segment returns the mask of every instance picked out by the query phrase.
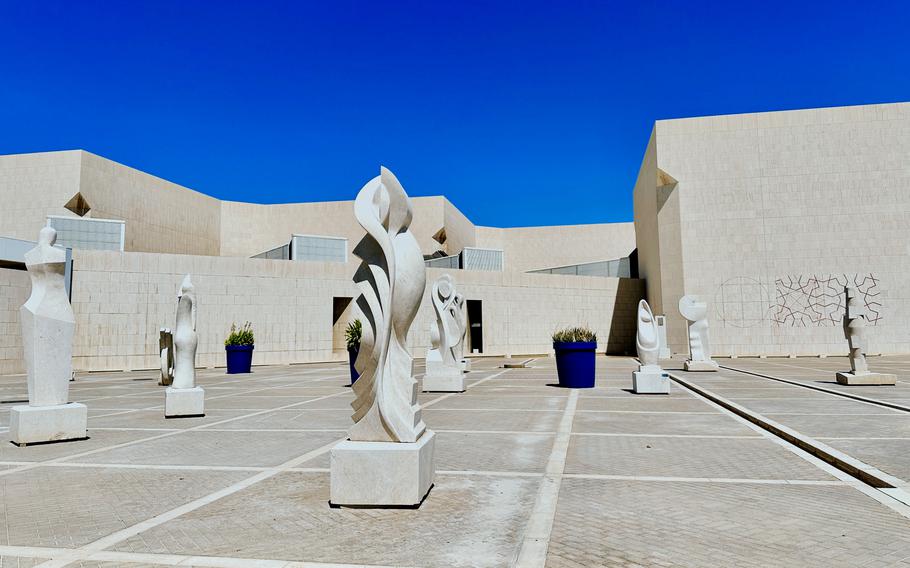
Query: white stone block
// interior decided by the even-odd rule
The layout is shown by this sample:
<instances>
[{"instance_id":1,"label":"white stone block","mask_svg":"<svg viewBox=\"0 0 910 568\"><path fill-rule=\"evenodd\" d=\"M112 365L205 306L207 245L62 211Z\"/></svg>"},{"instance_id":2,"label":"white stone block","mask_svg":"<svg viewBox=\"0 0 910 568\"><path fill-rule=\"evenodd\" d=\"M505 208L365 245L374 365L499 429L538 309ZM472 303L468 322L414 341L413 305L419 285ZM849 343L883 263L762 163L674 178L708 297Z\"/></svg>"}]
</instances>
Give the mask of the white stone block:
<instances>
[{"instance_id":1,"label":"white stone block","mask_svg":"<svg viewBox=\"0 0 910 568\"><path fill-rule=\"evenodd\" d=\"M667 373L661 370L655 371L640 371L633 372L633 391L637 394L669 394L670 390L670 381Z\"/></svg>"},{"instance_id":2,"label":"white stone block","mask_svg":"<svg viewBox=\"0 0 910 568\"><path fill-rule=\"evenodd\" d=\"M204 416L204 391L201 387L197 387L186 389L181 389L169 387L166 389L165 412L165 418L186 417L195 417Z\"/></svg>"},{"instance_id":3,"label":"white stone block","mask_svg":"<svg viewBox=\"0 0 910 568\"><path fill-rule=\"evenodd\" d=\"M330 502L332 506L364 506L368 507L399 506L414 507L419 506L433 484L435 472L434 453L435 433L429 429L415 442L406 443L386 442L358 442L346 440L336 445L331 451L331 479Z\"/></svg>"},{"instance_id":4,"label":"white stone block","mask_svg":"<svg viewBox=\"0 0 910 568\"><path fill-rule=\"evenodd\" d=\"M875 373L871 372L862 374L856 374L849 372L837 372L836 379L838 384L847 385L896 385L896 376L892 374Z\"/></svg>"},{"instance_id":5,"label":"white stone block","mask_svg":"<svg viewBox=\"0 0 910 568\"><path fill-rule=\"evenodd\" d=\"M718 363L712 360L702 361L695 361L687 360L684 365L685 371L692 372L715 372L719 370L719 366Z\"/></svg>"},{"instance_id":6,"label":"white stone block","mask_svg":"<svg viewBox=\"0 0 910 568\"><path fill-rule=\"evenodd\" d=\"M13 443L21 445L45 442L51 442L84 439L87 437L87 407L80 403L68 403L68 404L48 406L16 406L11 409L10 416L10 438Z\"/></svg>"},{"instance_id":7,"label":"white stone block","mask_svg":"<svg viewBox=\"0 0 910 568\"><path fill-rule=\"evenodd\" d=\"M466 358L464 358L460 360L460 364L463 372L470 372L471 370L471 360Z\"/></svg>"}]
</instances>

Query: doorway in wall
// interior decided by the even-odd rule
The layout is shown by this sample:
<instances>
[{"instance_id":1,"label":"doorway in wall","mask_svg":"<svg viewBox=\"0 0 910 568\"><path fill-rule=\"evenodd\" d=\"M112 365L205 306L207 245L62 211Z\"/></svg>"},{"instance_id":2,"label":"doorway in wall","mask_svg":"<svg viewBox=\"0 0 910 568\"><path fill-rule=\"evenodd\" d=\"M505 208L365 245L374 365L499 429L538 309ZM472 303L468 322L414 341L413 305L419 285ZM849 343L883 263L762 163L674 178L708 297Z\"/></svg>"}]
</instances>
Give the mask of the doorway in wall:
<instances>
[{"instance_id":1,"label":"doorway in wall","mask_svg":"<svg viewBox=\"0 0 910 568\"><path fill-rule=\"evenodd\" d=\"M482 300L466 300L468 333L467 336L466 354L475 352L479 353L483 353L483 331L482 304Z\"/></svg>"},{"instance_id":2,"label":"doorway in wall","mask_svg":"<svg viewBox=\"0 0 910 568\"><path fill-rule=\"evenodd\" d=\"M345 337L345 328L355 319L354 312L354 303L352 297L333 297L333 316L332 341L333 359L343 359L347 357Z\"/></svg>"}]
</instances>

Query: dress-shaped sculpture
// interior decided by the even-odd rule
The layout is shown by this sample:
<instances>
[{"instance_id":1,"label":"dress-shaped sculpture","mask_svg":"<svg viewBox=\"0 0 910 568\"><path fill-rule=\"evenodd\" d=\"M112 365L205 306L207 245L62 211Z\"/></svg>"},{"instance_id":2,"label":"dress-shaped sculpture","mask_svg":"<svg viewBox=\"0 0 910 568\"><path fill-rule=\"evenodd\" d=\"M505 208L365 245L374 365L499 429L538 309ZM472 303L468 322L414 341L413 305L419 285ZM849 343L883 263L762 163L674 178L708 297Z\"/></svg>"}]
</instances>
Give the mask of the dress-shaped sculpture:
<instances>
[{"instance_id":1,"label":"dress-shaped sculpture","mask_svg":"<svg viewBox=\"0 0 910 568\"><path fill-rule=\"evenodd\" d=\"M361 376L353 387L356 398L352 404L354 424L348 433L351 441L415 442L426 430L417 401L417 383L412 374L412 358L406 346L407 333L419 307L426 283L425 266L420 248L409 228L412 218L412 211L406 193L394 175L387 169L381 167L381 175L368 182L359 192L354 203L355 216L367 233L353 251L363 262L353 277L361 292L356 302L364 317L363 330L360 350L355 366Z\"/></svg>"},{"instance_id":2,"label":"dress-shaped sculpture","mask_svg":"<svg viewBox=\"0 0 910 568\"><path fill-rule=\"evenodd\" d=\"M170 329L166 328L161 328L159 334L160 379L159 384L164 386L168 386L172 384L174 375L174 348L173 335Z\"/></svg>"},{"instance_id":3,"label":"dress-shaped sculpture","mask_svg":"<svg viewBox=\"0 0 910 568\"><path fill-rule=\"evenodd\" d=\"M649 305L645 300L641 300L638 305L637 318L636 349L640 363L639 371L633 372L633 391L640 394L669 394L669 379L659 365L659 353L660 345L658 333L658 325Z\"/></svg>"},{"instance_id":4,"label":"dress-shaped sculpture","mask_svg":"<svg viewBox=\"0 0 910 568\"><path fill-rule=\"evenodd\" d=\"M197 313L195 289L188 273L183 280L178 296L175 330L173 334L174 358L173 379L170 386L166 389L165 410L165 418L204 416L204 389L196 386L195 363L198 340L196 329Z\"/></svg>"},{"instance_id":5,"label":"dress-shaped sculpture","mask_svg":"<svg viewBox=\"0 0 910 568\"><path fill-rule=\"evenodd\" d=\"M844 289L846 305L842 322L845 336L848 342L851 372L836 372L836 379L838 383L852 385L860 384L865 385L896 385L896 376L892 374L876 373L870 371L867 363L866 356L868 345L866 333L866 305L860 297L855 286L847 285Z\"/></svg>"},{"instance_id":6,"label":"dress-shaped sculpture","mask_svg":"<svg viewBox=\"0 0 910 568\"><path fill-rule=\"evenodd\" d=\"M436 319L430 326L431 346L426 359L426 372L423 382L423 390L431 392L464 392L465 385L460 358L456 350L464 334L461 315L458 305L459 294L457 294L454 281L450 275L444 274L433 283L430 296Z\"/></svg>"},{"instance_id":7,"label":"dress-shaped sculpture","mask_svg":"<svg viewBox=\"0 0 910 568\"><path fill-rule=\"evenodd\" d=\"M406 346L407 333L420 305L426 286L425 264L417 241L409 230L413 214L407 196L397 179L388 169L381 168L379 176L369 181L359 192L354 203L354 214L367 233L354 249L354 254L363 261L353 277L361 292L357 300L358 308L363 315L362 336L356 367L361 377L351 386L355 394L353 420L348 439L337 444L331 451L330 484L330 505L335 506L419 506L433 484L435 468L434 461L435 433L425 427L417 400L417 382L412 375L413 360Z\"/></svg>"},{"instance_id":8,"label":"dress-shaped sculpture","mask_svg":"<svg viewBox=\"0 0 910 568\"><path fill-rule=\"evenodd\" d=\"M13 407L11 411L10 434L13 442L22 445L31 443L85 438L87 409L83 404L68 403L69 385L72 374L72 358L75 318L65 287L66 251L54 246L57 234L54 228L45 227L40 231L37 246L25 254L25 261L31 282L31 295L20 310L20 317L27 374L29 405Z\"/></svg>"},{"instance_id":9,"label":"dress-shaped sculpture","mask_svg":"<svg viewBox=\"0 0 910 568\"><path fill-rule=\"evenodd\" d=\"M679 312L688 322L688 339L690 355L685 364L685 371L718 371L718 364L711 359L708 330L707 311L707 304L695 296L689 295L682 297L679 302Z\"/></svg>"}]
</instances>

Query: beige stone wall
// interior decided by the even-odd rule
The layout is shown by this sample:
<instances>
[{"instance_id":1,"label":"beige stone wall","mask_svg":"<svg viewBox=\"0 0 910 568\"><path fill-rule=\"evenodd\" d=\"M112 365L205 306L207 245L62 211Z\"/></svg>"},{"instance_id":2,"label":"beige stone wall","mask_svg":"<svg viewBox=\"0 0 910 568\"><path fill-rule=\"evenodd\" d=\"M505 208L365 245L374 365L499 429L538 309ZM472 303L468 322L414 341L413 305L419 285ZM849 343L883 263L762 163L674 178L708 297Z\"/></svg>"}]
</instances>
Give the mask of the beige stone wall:
<instances>
[{"instance_id":1,"label":"beige stone wall","mask_svg":"<svg viewBox=\"0 0 910 568\"><path fill-rule=\"evenodd\" d=\"M676 351L685 351L685 325L674 306L682 293L702 295L710 304L711 332L715 353L744 355L845 354L846 344L839 323L843 281L855 281L876 313L869 331L870 352L903 353L910 351L910 255L910 159L910 104L904 103L661 121L656 124L656 167L678 181L669 193L679 211L679 246L671 251L663 246L673 241L671 227L661 222L657 233L647 211L635 209L641 243L658 238L661 249L656 262L649 247L640 247L652 296L653 262L659 263L661 283L675 282L679 287L661 293ZM640 177L639 184L655 183Z\"/></svg>"},{"instance_id":2,"label":"beige stone wall","mask_svg":"<svg viewBox=\"0 0 910 568\"><path fill-rule=\"evenodd\" d=\"M37 239L38 233L46 223L47 215L74 215L63 207L79 190L82 151L67 151L0 156L0 196L4 197L0 210L0 236L33 241Z\"/></svg>"},{"instance_id":3,"label":"beige stone wall","mask_svg":"<svg viewBox=\"0 0 910 568\"><path fill-rule=\"evenodd\" d=\"M76 251L72 302L78 319L73 365L80 370L156 368L158 332L162 326L173 326L177 288L184 273L191 273L198 295L198 331L200 340L197 361L200 366L220 366L224 364L223 340L232 322L252 321L257 339L254 363L277 364L332 360L344 354L333 350L333 297L356 297L357 291L350 278L357 264L294 262L236 258L88 251ZM549 352L551 331L560 326L586 324L599 331L602 348L617 352L634 350L634 310L643 290L639 280L451 271L469 300L482 300L485 354ZM414 355L422 358L429 342L429 325L434 316L426 298L408 337ZM428 284L445 271L428 269Z\"/></svg>"},{"instance_id":4,"label":"beige stone wall","mask_svg":"<svg viewBox=\"0 0 910 568\"><path fill-rule=\"evenodd\" d=\"M28 298L31 288L28 273L24 271L0 268L0 374L16 374L25 372L19 313L20 308Z\"/></svg>"}]
</instances>

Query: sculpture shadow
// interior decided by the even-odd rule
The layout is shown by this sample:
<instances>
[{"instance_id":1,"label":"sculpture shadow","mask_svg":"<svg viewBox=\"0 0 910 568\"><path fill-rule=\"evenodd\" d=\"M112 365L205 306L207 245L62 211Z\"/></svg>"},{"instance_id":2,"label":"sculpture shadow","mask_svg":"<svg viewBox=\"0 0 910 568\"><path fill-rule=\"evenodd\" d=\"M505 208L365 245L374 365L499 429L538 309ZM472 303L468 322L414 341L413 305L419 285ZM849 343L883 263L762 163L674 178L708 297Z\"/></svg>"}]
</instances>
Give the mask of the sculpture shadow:
<instances>
[{"instance_id":1,"label":"sculpture shadow","mask_svg":"<svg viewBox=\"0 0 910 568\"><path fill-rule=\"evenodd\" d=\"M605 353L609 355L627 355L635 353L635 339L638 302L643 298L644 288L643 281L637 279L622 278L618 280L617 292L614 301L613 310L609 333L606 339Z\"/></svg>"}]
</instances>

